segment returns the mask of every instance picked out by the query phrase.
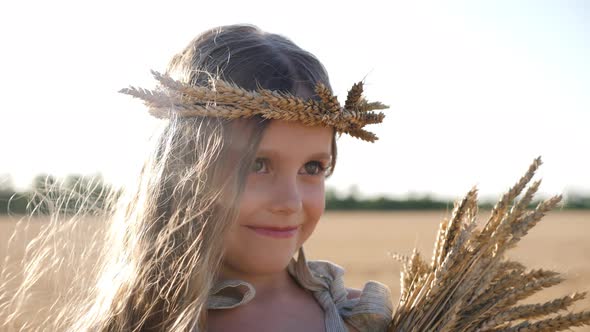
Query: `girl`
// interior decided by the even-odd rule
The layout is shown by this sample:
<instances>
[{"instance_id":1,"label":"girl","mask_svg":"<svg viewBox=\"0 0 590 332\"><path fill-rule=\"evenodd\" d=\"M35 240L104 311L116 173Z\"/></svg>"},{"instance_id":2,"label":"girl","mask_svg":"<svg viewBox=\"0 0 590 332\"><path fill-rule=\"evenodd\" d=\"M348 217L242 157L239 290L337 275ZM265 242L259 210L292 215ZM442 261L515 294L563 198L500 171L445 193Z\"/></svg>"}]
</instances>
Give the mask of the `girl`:
<instances>
[{"instance_id":1,"label":"girl","mask_svg":"<svg viewBox=\"0 0 590 332\"><path fill-rule=\"evenodd\" d=\"M343 268L328 261L306 261L303 246L312 233L324 210L324 179L333 172L336 160L336 133L343 125L310 125L309 121L287 121L289 110L275 110L279 115L259 115L227 118L215 113L210 103L201 115L189 116L172 112L168 127L161 137L153 160L146 165L142 177L146 182L135 195L124 219L130 224L113 260L131 271L118 281L117 292L110 294L99 292L99 301L88 317L102 317L97 327L108 330L143 330L270 331L384 331L391 320L392 310L389 288L381 283L369 281L362 291L345 288L343 284ZM174 56L167 69L167 76L191 86L207 86L212 75L247 91L271 91L295 96L305 100L321 99L315 94L318 82L331 92L327 73L321 63L311 54L284 37L264 32L253 26L235 25L212 29L195 38L182 52ZM171 109L147 101L153 115L160 116ZM371 138L370 134L357 129L350 132L362 138ZM234 109L239 112L246 108L255 108L245 102ZM298 251L297 261L292 257Z\"/></svg>"},{"instance_id":2,"label":"girl","mask_svg":"<svg viewBox=\"0 0 590 332\"><path fill-rule=\"evenodd\" d=\"M361 98L362 85L354 86L343 110L332 95L327 73L319 60L283 36L267 33L250 24L214 28L199 35L181 52L173 57L164 75L154 74L162 86L154 92L132 88L121 91L145 99L152 115L168 119L165 128L158 137L153 154L143 167L137 187L123 198L112 222L105 259L96 288L92 290L84 315L73 324L72 331L372 331L385 331L393 316L389 287L370 280L361 291L344 287L342 267L327 261L306 261L303 245L312 234L324 210L324 180L333 172L336 160L336 133L345 132L371 142L375 137L361 128L366 124L380 122L384 116L367 111L386 107L379 103L368 103Z\"/></svg>"}]
</instances>

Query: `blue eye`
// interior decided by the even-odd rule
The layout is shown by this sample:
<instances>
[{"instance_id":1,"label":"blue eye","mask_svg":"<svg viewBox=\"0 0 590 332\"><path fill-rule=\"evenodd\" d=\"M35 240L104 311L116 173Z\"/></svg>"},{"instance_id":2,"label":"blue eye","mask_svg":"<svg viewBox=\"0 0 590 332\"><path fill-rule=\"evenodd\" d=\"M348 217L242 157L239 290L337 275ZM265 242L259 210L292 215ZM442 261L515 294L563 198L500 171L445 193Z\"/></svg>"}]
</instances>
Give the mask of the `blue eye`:
<instances>
[{"instance_id":1,"label":"blue eye","mask_svg":"<svg viewBox=\"0 0 590 332\"><path fill-rule=\"evenodd\" d=\"M328 167L324 166L320 161L311 161L306 163L303 167L299 172L299 174L314 176L325 174ZM265 158L256 158L253 163L250 169L251 172L261 174L269 172L268 165L269 161Z\"/></svg>"},{"instance_id":2,"label":"blue eye","mask_svg":"<svg viewBox=\"0 0 590 332\"><path fill-rule=\"evenodd\" d=\"M251 168L251 171L257 173L263 173L267 171L266 169L267 167L267 160L262 158L257 158L254 162Z\"/></svg>"},{"instance_id":3,"label":"blue eye","mask_svg":"<svg viewBox=\"0 0 590 332\"><path fill-rule=\"evenodd\" d=\"M321 162L317 161L313 161L309 162L304 165L305 171L307 174L312 175L318 175L323 174L326 170L326 168Z\"/></svg>"}]
</instances>

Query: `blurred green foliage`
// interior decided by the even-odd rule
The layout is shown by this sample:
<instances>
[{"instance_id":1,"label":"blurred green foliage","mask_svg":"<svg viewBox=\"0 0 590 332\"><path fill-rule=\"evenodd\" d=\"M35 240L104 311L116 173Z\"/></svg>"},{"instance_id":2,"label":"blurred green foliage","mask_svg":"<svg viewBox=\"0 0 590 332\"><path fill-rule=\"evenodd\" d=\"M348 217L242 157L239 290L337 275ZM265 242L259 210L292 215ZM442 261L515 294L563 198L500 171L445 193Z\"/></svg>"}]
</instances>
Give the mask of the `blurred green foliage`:
<instances>
[{"instance_id":1,"label":"blurred green foliage","mask_svg":"<svg viewBox=\"0 0 590 332\"><path fill-rule=\"evenodd\" d=\"M90 214L100 213L105 210L106 205L113 200L108 199L117 196L120 192L112 189L110 185L104 182L100 175L94 176L69 175L63 179L59 179L53 175L41 174L34 177L29 190L19 192L14 189L10 180L6 175L0 177L0 214L17 214L46 215L50 213L71 214L75 213Z\"/></svg>"},{"instance_id":2,"label":"blurred green foliage","mask_svg":"<svg viewBox=\"0 0 590 332\"><path fill-rule=\"evenodd\" d=\"M112 199L121 193L115 190L98 175L93 176L69 175L63 179L59 179L51 175L39 174L33 180L29 190L18 192L14 190L10 176L6 175L0 175L0 214L46 214L57 211L66 214L81 212L88 214L102 211ZM413 195L400 199L396 199L382 196L371 198L361 198L357 186L353 186L345 193L338 194L334 189L328 188L326 192L326 210L449 210L453 208L453 201L437 200L428 195ZM590 209L590 196L577 193L567 193L563 209ZM491 201L482 201L478 207L489 210L496 203ZM531 203L531 208L536 205L539 201Z\"/></svg>"}]
</instances>

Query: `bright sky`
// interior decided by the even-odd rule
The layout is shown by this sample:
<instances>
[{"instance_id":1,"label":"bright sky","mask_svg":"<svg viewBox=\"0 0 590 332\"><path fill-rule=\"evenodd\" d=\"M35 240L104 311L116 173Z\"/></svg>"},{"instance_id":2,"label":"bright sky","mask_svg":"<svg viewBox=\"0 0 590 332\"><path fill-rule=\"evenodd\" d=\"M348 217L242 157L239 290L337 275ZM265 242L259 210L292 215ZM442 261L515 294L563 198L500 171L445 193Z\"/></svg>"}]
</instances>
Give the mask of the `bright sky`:
<instances>
[{"instance_id":1,"label":"bright sky","mask_svg":"<svg viewBox=\"0 0 590 332\"><path fill-rule=\"evenodd\" d=\"M276 1L87 1L13 1L0 4L0 55L1 87L0 139L3 143L0 159L0 174L11 174L18 188L29 184L34 174L49 173L60 175L102 173L108 181L118 183L132 174L142 155L141 146L158 121L151 119L139 101L115 92L128 85L153 87L150 69L162 71L170 58L200 32L218 25L250 22L269 32L283 34L316 55L328 69L333 87L343 103L349 86L365 77L367 98L391 105L383 124L370 127L381 139L373 144L344 137L339 140L339 158L336 172L327 185L343 191L355 183L365 195L427 193L456 199L477 184L481 195L495 197L515 182L538 155L545 161L537 176L544 179L540 191L547 195L573 190L590 192L590 129L590 9L587 1L445 1L361 1L351 5L343 2L301 1L280 4Z\"/></svg>"}]
</instances>

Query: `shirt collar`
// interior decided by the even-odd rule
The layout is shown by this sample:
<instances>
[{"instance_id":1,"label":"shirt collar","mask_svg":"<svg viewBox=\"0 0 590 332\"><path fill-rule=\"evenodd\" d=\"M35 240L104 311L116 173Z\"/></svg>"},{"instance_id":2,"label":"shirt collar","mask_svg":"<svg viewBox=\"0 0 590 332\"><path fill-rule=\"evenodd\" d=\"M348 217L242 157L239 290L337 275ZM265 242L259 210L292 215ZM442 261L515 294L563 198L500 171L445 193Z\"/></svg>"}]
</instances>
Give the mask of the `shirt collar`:
<instances>
[{"instance_id":1,"label":"shirt collar","mask_svg":"<svg viewBox=\"0 0 590 332\"><path fill-rule=\"evenodd\" d=\"M243 280L235 279L229 279L227 280L218 280L212 288L209 294L207 306L208 309L230 309L250 302L255 296L256 292L253 285ZM288 272L303 288L315 291L325 288L325 285L317 279L310 269L305 255L303 247L299 248L298 260L292 257L287 267Z\"/></svg>"}]
</instances>

